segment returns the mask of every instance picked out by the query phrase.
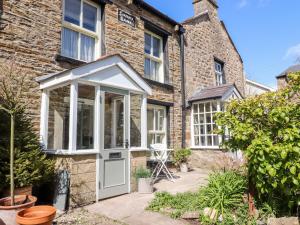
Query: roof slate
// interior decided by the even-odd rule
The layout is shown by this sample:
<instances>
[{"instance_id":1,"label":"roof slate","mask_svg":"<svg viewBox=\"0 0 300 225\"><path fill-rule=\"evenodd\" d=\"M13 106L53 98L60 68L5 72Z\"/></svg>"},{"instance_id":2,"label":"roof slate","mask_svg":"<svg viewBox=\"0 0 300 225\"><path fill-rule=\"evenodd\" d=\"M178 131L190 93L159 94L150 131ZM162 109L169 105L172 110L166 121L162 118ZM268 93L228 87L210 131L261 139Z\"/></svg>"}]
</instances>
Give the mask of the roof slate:
<instances>
[{"instance_id":1,"label":"roof slate","mask_svg":"<svg viewBox=\"0 0 300 225\"><path fill-rule=\"evenodd\" d=\"M198 101L200 100L215 99L221 98L233 88L235 88L235 85L233 84L226 84L226 85L210 87L199 89L196 91L194 93L190 99L189 98L189 102Z\"/></svg>"},{"instance_id":2,"label":"roof slate","mask_svg":"<svg viewBox=\"0 0 300 225\"><path fill-rule=\"evenodd\" d=\"M296 72L300 72L300 64L296 64L296 65L291 66L287 69L277 76L277 78L284 77L288 75L290 73Z\"/></svg>"}]
</instances>

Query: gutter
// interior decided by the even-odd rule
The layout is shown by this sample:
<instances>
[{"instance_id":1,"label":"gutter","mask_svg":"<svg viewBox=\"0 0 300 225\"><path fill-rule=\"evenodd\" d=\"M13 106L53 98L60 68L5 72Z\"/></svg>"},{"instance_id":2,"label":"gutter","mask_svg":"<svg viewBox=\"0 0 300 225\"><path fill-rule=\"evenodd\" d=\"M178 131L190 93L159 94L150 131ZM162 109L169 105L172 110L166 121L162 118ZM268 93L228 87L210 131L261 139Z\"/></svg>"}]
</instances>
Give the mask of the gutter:
<instances>
[{"instance_id":1,"label":"gutter","mask_svg":"<svg viewBox=\"0 0 300 225\"><path fill-rule=\"evenodd\" d=\"M186 147L186 104L185 85L185 48L184 43L185 45L184 38L185 29L180 25L181 26L176 26L175 30L176 29L178 31L180 39L180 59L181 77L181 85L182 109L182 140L181 147L184 148Z\"/></svg>"}]
</instances>

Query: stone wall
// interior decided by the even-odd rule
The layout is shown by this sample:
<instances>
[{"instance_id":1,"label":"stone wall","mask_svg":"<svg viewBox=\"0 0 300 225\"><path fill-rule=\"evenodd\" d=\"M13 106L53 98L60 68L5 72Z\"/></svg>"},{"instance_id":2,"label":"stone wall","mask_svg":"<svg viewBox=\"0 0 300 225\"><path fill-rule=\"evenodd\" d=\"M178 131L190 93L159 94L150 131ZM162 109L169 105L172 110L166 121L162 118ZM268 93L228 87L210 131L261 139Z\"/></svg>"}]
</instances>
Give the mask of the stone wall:
<instances>
[{"instance_id":1,"label":"stone wall","mask_svg":"<svg viewBox=\"0 0 300 225\"><path fill-rule=\"evenodd\" d=\"M82 206L96 201L96 155L61 155L59 156L55 156L56 160L56 166L57 170L68 170L70 177L70 188L69 203L71 208Z\"/></svg>"},{"instance_id":2,"label":"stone wall","mask_svg":"<svg viewBox=\"0 0 300 225\"><path fill-rule=\"evenodd\" d=\"M277 80L277 87L278 89L282 89L288 86L286 85L288 84L287 81L287 77L285 76L281 77L278 77Z\"/></svg>"}]
</instances>

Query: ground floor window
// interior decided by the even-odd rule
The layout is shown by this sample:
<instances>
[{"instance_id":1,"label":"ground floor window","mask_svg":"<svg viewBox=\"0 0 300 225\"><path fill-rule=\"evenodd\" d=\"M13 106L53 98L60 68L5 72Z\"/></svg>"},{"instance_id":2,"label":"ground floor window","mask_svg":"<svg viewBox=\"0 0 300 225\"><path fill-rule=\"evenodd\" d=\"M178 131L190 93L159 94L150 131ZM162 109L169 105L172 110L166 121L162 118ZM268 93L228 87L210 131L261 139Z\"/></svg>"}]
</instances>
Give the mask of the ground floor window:
<instances>
[{"instance_id":1,"label":"ground floor window","mask_svg":"<svg viewBox=\"0 0 300 225\"><path fill-rule=\"evenodd\" d=\"M148 105L147 113L148 119L147 117L148 137L148 147L152 144L165 144L167 143L166 138L167 140L166 121L166 107L162 106L152 105Z\"/></svg>"},{"instance_id":2,"label":"ground floor window","mask_svg":"<svg viewBox=\"0 0 300 225\"><path fill-rule=\"evenodd\" d=\"M193 138L192 142L194 147L219 147L221 141L221 137L216 134L217 125L215 123L214 119L214 115L218 112L223 110L223 103L220 101L213 101L209 102L204 102L194 103L192 109L192 130Z\"/></svg>"}]
</instances>

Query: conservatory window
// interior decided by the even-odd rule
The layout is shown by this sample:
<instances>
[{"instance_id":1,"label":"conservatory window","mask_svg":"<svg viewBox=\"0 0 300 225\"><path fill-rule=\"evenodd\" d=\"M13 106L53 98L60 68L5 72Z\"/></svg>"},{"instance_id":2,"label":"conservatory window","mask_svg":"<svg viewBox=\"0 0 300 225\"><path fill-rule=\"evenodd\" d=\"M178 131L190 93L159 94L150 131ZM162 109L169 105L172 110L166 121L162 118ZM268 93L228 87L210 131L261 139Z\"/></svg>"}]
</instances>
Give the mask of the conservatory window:
<instances>
[{"instance_id":1,"label":"conservatory window","mask_svg":"<svg viewBox=\"0 0 300 225\"><path fill-rule=\"evenodd\" d=\"M99 29L97 29L99 17L99 6L89 1L83 0L64 0L64 14L63 18L62 39L62 55L68 57L88 62L94 60L97 47L95 47L99 45L100 36L99 38Z\"/></svg>"},{"instance_id":2,"label":"conservatory window","mask_svg":"<svg viewBox=\"0 0 300 225\"><path fill-rule=\"evenodd\" d=\"M80 150L89 150L94 149L94 118L95 112L94 114L95 108L95 88L96 87L87 85L79 84L78 87L78 95L77 118L77 149Z\"/></svg>"},{"instance_id":3,"label":"conservatory window","mask_svg":"<svg viewBox=\"0 0 300 225\"><path fill-rule=\"evenodd\" d=\"M130 143L131 147L141 147L141 115L142 99L142 95L136 94L131 94L130 97Z\"/></svg>"},{"instance_id":4,"label":"conservatory window","mask_svg":"<svg viewBox=\"0 0 300 225\"><path fill-rule=\"evenodd\" d=\"M193 104L192 115L193 115L192 120L193 128L192 126L193 132L193 145L196 147L219 147L221 140L220 136L216 133L217 125L215 124L214 117L215 113L223 109L223 104L219 101L213 101L211 102L199 103L195 103Z\"/></svg>"},{"instance_id":5,"label":"conservatory window","mask_svg":"<svg viewBox=\"0 0 300 225\"><path fill-rule=\"evenodd\" d=\"M148 126L147 124L148 130L148 147L152 144L166 144L166 117L166 107L153 105L148 105L147 114L148 118L147 120Z\"/></svg>"},{"instance_id":6,"label":"conservatory window","mask_svg":"<svg viewBox=\"0 0 300 225\"><path fill-rule=\"evenodd\" d=\"M69 146L69 122L70 102L69 98L70 94L70 86L65 86L49 91L49 103L48 126L48 137L47 148L51 150L67 150Z\"/></svg>"}]
</instances>

